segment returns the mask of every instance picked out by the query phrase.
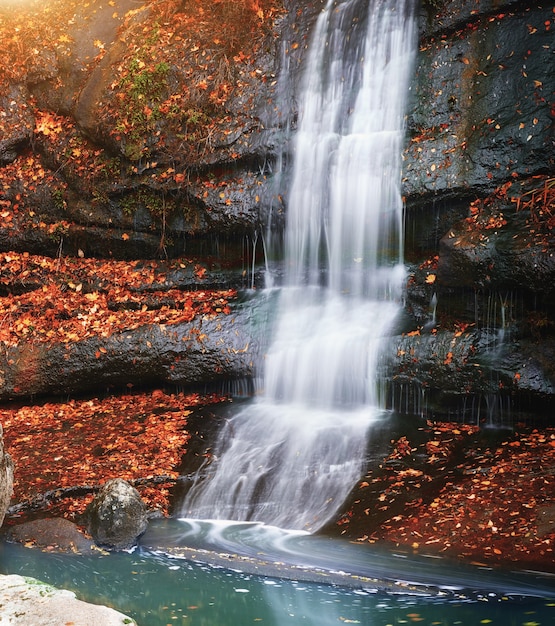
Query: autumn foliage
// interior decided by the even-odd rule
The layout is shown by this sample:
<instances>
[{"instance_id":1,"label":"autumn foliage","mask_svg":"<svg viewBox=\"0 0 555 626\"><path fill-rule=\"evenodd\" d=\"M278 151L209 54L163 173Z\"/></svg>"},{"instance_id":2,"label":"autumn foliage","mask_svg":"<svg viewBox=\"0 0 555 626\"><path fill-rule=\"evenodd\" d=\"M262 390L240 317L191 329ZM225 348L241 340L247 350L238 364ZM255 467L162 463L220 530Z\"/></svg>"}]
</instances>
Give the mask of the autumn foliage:
<instances>
[{"instance_id":1,"label":"autumn foliage","mask_svg":"<svg viewBox=\"0 0 555 626\"><path fill-rule=\"evenodd\" d=\"M249 81L265 81L254 59L279 11L279 2L268 0L228 0L202 1L153 0L140 4L123 1L36 0L24 4L5 2L0 7L0 80L1 94L0 139L8 137L9 154L2 154L0 184L0 345L6 349L78 343L92 337L100 339L94 357L101 360L106 352L101 342L112 335L150 325L169 326L228 314L234 289L212 290L204 286L211 265L205 260L181 257L167 262L90 258L86 243L94 228L126 245L136 235L134 217L136 210L149 211L151 222L142 231L162 231L159 254L166 257L164 228L167 217L177 206L196 217L183 186L192 179L191 162L220 139L226 143L235 123L225 106ZM113 476L143 482L154 476L175 477L188 437L185 423L192 407L222 399L216 396L202 397L157 391L117 397L42 401L0 411L6 444L17 466L14 502L26 501L50 490L81 485L95 487ZM93 102L95 119L106 121L107 133L85 134L73 117L74 102L64 102L65 82L78 81L74 98L109 53L112 44L118 48L110 66L109 79ZM139 487L150 507L168 511L168 485L149 487ZM71 500L48 512L72 516L84 508L86 500ZM217 189L226 203L225 189L211 179L203 181L205 189ZM30 95L37 85L53 98ZM30 241L45 255L25 251ZM114 31L114 40L103 39L98 33ZM229 149L229 159L239 158L235 148Z\"/></svg>"},{"instance_id":2,"label":"autumn foliage","mask_svg":"<svg viewBox=\"0 0 555 626\"><path fill-rule=\"evenodd\" d=\"M221 400L218 396L201 397L195 394L170 394L156 390L148 393L62 402L32 403L21 407L0 409L0 422L3 426L6 446L16 463L14 502L28 501L48 491L77 486L96 488L109 478L118 477L147 482L138 486L148 505L168 513L170 484L148 485L149 478L163 476L175 478L189 436L186 429L187 418L193 407ZM188 270L193 278L201 282L207 268L191 260L181 259L171 263L148 261L114 261L78 258L54 258L11 252L0 254L0 343L5 349L19 345L28 347L39 344L73 344L91 337L106 338L113 334L151 324L169 325L191 321L198 315L212 317L229 313L228 299L234 296L234 291L184 290L174 288L167 278L171 272ZM89 498L64 499L48 512L72 518L84 510ZM95 357L101 360L107 351L100 342Z\"/></svg>"},{"instance_id":3,"label":"autumn foliage","mask_svg":"<svg viewBox=\"0 0 555 626\"><path fill-rule=\"evenodd\" d=\"M167 273L173 269L185 269L188 264L199 277L205 276L206 268L190 260L181 259L169 264L162 264L152 261L113 261L78 258L53 258L12 252L0 254L0 287L6 291L0 299L0 341L5 347L17 345L21 342L64 343L80 341L88 337L108 337L114 333L150 324L174 324L192 321L196 315L215 316L229 314L228 300L236 295L233 290L215 291L194 290L190 291L173 288L167 280Z\"/></svg>"},{"instance_id":4,"label":"autumn foliage","mask_svg":"<svg viewBox=\"0 0 555 626\"><path fill-rule=\"evenodd\" d=\"M46 2L3 4L0 8L0 80L5 96L0 124L0 137L6 137L16 153L4 160L0 172L0 227L17 234L27 230L57 237L75 224L110 227L114 207L118 207L118 223L132 224L135 211L145 208L151 215L151 223L141 230L161 230L160 255L166 256L166 219L177 208L184 213L191 233L198 227L201 200L191 203L192 192L184 185L199 176L198 168L207 162L239 160L243 151L237 139L247 127L255 127L259 122L248 115L253 103L242 102L243 115L230 105L270 79L259 67L260 50L271 45L273 24L282 8L278 0L221 0L209 3L172 0L151 0L139 6L129 1L102 1L50 0ZM80 101L84 87L94 90ZM80 125L72 118L79 107Z\"/></svg>"},{"instance_id":5,"label":"autumn foliage","mask_svg":"<svg viewBox=\"0 0 555 626\"><path fill-rule=\"evenodd\" d=\"M169 394L158 390L151 393L124 395L118 397L96 398L0 409L0 422L4 427L4 441L15 463L14 502L29 502L38 495L53 490L79 486L98 487L109 479L118 477L137 482L137 486L148 507L167 514L169 507L169 490L172 485L171 479L177 478L180 461L190 436L186 428L188 416L195 407L221 401L221 397L178 394ZM85 497L54 500L48 511L48 515L58 515L75 520L93 497L92 491ZM157 476L168 477L169 482L154 486L147 481Z\"/></svg>"},{"instance_id":6,"label":"autumn foliage","mask_svg":"<svg viewBox=\"0 0 555 626\"><path fill-rule=\"evenodd\" d=\"M438 554L484 563L516 562L547 571L555 571L555 511L552 500L555 484L552 468L555 457L555 429L536 430L520 426L514 433L503 432L483 433L475 425L428 421L426 425L410 436L402 436L392 440L383 461L359 483L353 508L345 513L339 522L340 534L364 542L384 542L416 552ZM368 508L372 500L377 504Z\"/></svg>"}]
</instances>

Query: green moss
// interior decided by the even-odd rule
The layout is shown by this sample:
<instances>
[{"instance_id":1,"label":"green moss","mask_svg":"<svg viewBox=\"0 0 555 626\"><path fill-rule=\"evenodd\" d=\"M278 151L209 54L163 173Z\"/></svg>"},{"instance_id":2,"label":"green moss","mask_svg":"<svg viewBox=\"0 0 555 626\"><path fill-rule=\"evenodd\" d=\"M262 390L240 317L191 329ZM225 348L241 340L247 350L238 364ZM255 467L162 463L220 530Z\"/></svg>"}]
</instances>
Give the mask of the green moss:
<instances>
[{"instance_id":1,"label":"green moss","mask_svg":"<svg viewBox=\"0 0 555 626\"><path fill-rule=\"evenodd\" d=\"M121 159L117 157L109 157L104 154L100 155L100 162L97 168L98 171L108 179L119 177L121 173Z\"/></svg>"},{"instance_id":2,"label":"green moss","mask_svg":"<svg viewBox=\"0 0 555 626\"><path fill-rule=\"evenodd\" d=\"M23 578L26 585L40 587L42 589L38 592L42 595L49 595L54 593L58 590L52 586L37 579L25 576Z\"/></svg>"},{"instance_id":3,"label":"green moss","mask_svg":"<svg viewBox=\"0 0 555 626\"><path fill-rule=\"evenodd\" d=\"M126 196L120 200L119 205L124 215L131 217L134 215L139 206L139 204L135 196Z\"/></svg>"},{"instance_id":4,"label":"green moss","mask_svg":"<svg viewBox=\"0 0 555 626\"><path fill-rule=\"evenodd\" d=\"M156 220L169 215L175 211L176 205L174 200L164 198L163 196L149 189L141 189L131 195L126 196L119 201L119 205L124 214L132 217L139 208L144 207L151 215Z\"/></svg>"},{"instance_id":5,"label":"green moss","mask_svg":"<svg viewBox=\"0 0 555 626\"><path fill-rule=\"evenodd\" d=\"M192 125L206 124L210 121L208 116L201 110L195 109L188 109L184 114L185 119L187 124Z\"/></svg>"},{"instance_id":6,"label":"green moss","mask_svg":"<svg viewBox=\"0 0 555 626\"><path fill-rule=\"evenodd\" d=\"M66 207L66 203L63 190L59 189L55 189L52 193L52 198L55 209L59 211L63 211Z\"/></svg>"},{"instance_id":7,"label":"green moss","mask_svg":"<svg viewBox=\"0 0 555 626\"><path fill-rule=\"evenodd\" d=\"M128 74L120 80L120 87L127 90L132 100L139 102L151 101L159 99L165 91L167 87L167 76L171 66L165 62L161 62L150 68L145 68L145 62L138 58L134 58L130 64Z\"/></svg>"},{"instance_id":8,"label":"green moss","mask_svg":"<svg viewBox=\"0 0 555 626\"><path fill-rule=\"evenodd\" d=\"M162 116L160 107L168 90L168 78L171 68L170 64L164 61L155 63L152 58L151 47L158 37L156 28L155 33L150 35L145 44L138 50L129 63L118 83L119 98L116 112L118 120L115 126L115 131L125 138L124 151L126 158L132 161L136 161L149 154L148 143L149 135L153 134L156 128L156 124Z\"/></svg>"},{"instance_id":9,"label":"green moss","mask_svg":"<svg viewBox=\"0 0 555 626\"><path fill-rule=\"evenodd\" d=\"M95 188L92 193L92 198L91 203L97 206L99 205L104 206L109 204L110 200L107 194L101 190L97 188Z\"/></svg>"},{"instance_id":10,"label":"green moss","mask_svg":"<svg viewBox=\"0 0 555 626\"><path fill-rule=\"evenodd\" d=\"M145 147L140 135L139 131L137 131L132 133L130 138L125 145L124 150L124 154L129 160L134 161L138 161L143 155L145 151ZM135 138L136 134L140 136L136 140Z\"/></svg>"}]
</instances>

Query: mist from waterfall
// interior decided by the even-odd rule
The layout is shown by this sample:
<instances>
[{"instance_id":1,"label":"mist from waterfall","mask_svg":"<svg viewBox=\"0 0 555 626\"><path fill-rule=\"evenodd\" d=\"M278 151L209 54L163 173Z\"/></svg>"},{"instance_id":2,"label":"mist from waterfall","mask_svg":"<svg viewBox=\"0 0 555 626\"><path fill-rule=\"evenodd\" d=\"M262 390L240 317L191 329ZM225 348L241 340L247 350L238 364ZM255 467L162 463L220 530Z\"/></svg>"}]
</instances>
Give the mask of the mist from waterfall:
<instances>
[{"instance_id":1,"label":"mist from waterfall","mask_svg":"<svg viewBox=\"0 0 555 626\"><path fill-rule=\"evenodd\" d=\"M285 274L274 337L265 359L263 394L226 424L215 447L213 463L204 468L183 502L182 515L187 517L261 521L284 528L314 530L324 524L340 505L362 472L369 424L381 414L377 381L379 347L392 325L400 306L403 278L403 204L400 192L401 163L404 135L404 115L414 51L414 22L411 0L330 0L317 20L309 50L299 104L299 122L295 137L285 239Z\"/></svg>"}]
</instances>

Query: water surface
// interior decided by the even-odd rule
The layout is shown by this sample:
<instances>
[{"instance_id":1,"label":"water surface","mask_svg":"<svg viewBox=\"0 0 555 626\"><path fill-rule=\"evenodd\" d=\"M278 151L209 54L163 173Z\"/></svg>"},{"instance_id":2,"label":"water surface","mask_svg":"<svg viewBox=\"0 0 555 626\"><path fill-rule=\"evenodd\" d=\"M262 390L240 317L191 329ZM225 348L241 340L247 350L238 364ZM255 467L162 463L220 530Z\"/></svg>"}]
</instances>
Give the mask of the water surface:
<instances>
[{"instance_id":1,"label":"water surface","mask_svg":"<svg viewBox=\"0 0 555 626\"><path fill-rule=\"evenodd\" d=\"M487 569L450 564L439 559L387 553L374 548L256 525L188 520L164 520L153 524L143 539L143 546L135 552L88 556L49 554L11 544L0 544L1 572L33 576L57 586L74 590L81 599L109 605L133 617L142 626L164 626L171 624L194 626L245 626L252 623L279 626L361 624L368 626L389 626L414 623L432 626L489 624L493 626L547 626L555 622L555 578L532 573L495 572ZM342 585L310 581L312 576L332 579L354 573L358 575ZM267 571L261 565L257 574L249 570L255 561L268 564ZM284 575L263 576L273 568L282 568ZM369 577L376 577L380 583L367 581Z\"/></svg>"}]
</instances>

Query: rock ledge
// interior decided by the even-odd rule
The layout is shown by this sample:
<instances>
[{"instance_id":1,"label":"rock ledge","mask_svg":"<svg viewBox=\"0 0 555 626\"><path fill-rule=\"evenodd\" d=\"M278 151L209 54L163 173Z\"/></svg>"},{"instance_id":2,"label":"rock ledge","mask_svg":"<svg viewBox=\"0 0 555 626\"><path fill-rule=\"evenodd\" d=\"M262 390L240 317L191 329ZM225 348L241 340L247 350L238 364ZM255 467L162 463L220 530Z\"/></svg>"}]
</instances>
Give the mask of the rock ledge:
<instances>
[{"instance_id":1,"label":"rock ledge","mask_svg":"<svg viewBox=\"0 0 555 626\"><path fill-rule=\"evenodd\" d=\"M52 587L35 579L16 575L5 575L0 577L0 604L2 608L0 622L12 625L58 626L62 624L70 623L74 626L106 626L137 625L134 620L108 607L90 604L77 599L74 593L66 590L59 590Z\"/></svg>"}]
</instances>

